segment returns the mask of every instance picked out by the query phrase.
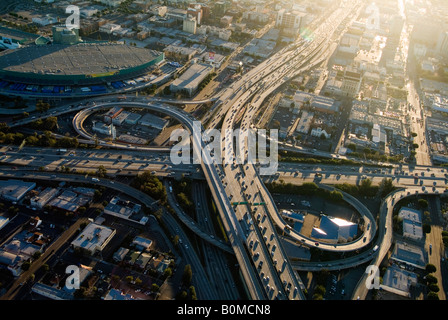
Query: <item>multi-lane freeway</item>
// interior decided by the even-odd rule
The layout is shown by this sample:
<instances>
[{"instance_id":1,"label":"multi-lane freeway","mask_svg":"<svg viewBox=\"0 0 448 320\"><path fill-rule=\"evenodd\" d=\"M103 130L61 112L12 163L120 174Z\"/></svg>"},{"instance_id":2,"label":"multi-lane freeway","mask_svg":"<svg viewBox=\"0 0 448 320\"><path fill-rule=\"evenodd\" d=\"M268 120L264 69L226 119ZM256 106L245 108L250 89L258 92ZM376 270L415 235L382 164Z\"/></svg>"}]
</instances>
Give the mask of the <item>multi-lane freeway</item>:
<instances>
[{"instance_id":1,"label":"multi-lane freeway","mask_svg":"<svg viewBox=\"0 0 448 320\"><path fill-rule=\"evenodd\" d=\"M303 285L295 270L320 270L324 268L335 270L352 267L374 259L374 263L379 263L391 244L391 227L386 233L384 227L391 224L391 209L395 200L415 193L434 194L445 192L446 174L443 169L426 166L384 168L320 165L269 163L275 167L276 174L263 176L264 166L250 161L249 154L251 148L246 137L253 128L254 120L264 100L285 83L325 61L331 52L329 48L336 38L335 29L345 27L359 14L362 7L360 1L344 1L345 6L337 9L327 17L315 31L313 39L308 41L302 39L280 51L245 74L236 82L220 91L210 99L198 101L182 101L167 99L127 96L125 101L118 101L112 96L95 98L78 104L56 108L46 113L10 123L10 127L17 127L48 116L55 116L78 111L72 122L75 129L84 139L92 141L93 137L83 127L84 120L92 113L114 106L135 107L163 113L177 120L191 133L192 151L203 158L200 163L188 163L172 166L165 147L142 147L100 142L99 144L113 149L106 151L99 150L56 152L43 152L35 148L4 148L0 161L13 167L26 166L30 170L43 170L42 175L52 174L62 166L70 169L72 174L94 169L103 166L110 175L134 175L144 169L163 177L187 173L198 179L205 179L208 185L228 238L227 245L217 240L206 215L204 190L196 185L195 200L202 205L197 208L197 221L187 217L177 205L171 192L168 197L181 221L192 231L205 241L202 248L206 254L207 271L198 264L198 258L182 231L175 227L173 232L177 232L183 241L181 247L188 260L199 270L201 288L206 288L202 294L207 298L235 298L237 294L230 285L222 292L215 286L207 287L210 283L205 279L215 279L230 284L230 273L218 271L226 268L225 263L219 253L223 251L235 255L249 297L253 299L305 299ZM331 188L325 184L350 183L356 184L367 178L378 184L384 177L394 178L394 185L406 188L386 198L382 204L378 228L372 215L358 200L345 193L344 198L373 226L357 240L348 244L330 245L306 238L296 232L289 232L289 238L311 247L316 246L323 250L342 252L356 250L371 244L378 230L379 252L366 251L355 257L323 263L304 263L290 262L277 230L284 230L286 225L264 183L280 179L286 182L299 183L310 181L318 182L322 188ZM220 150L215 154L210 145L199 135L195 134L198 127L196 119L179 108L161 103L178 104L200 104L206 102L215 102L209 112L205 114L199 127L200 134L207 129L221 129ZM232 133L239 128L241 143L236 149ZM366 291L360 285L355 295L365 297ZM176 221L170 220L169 225L176 225ZM316 173L321 174L317 180Z\"/></svg>"}]
</instances>

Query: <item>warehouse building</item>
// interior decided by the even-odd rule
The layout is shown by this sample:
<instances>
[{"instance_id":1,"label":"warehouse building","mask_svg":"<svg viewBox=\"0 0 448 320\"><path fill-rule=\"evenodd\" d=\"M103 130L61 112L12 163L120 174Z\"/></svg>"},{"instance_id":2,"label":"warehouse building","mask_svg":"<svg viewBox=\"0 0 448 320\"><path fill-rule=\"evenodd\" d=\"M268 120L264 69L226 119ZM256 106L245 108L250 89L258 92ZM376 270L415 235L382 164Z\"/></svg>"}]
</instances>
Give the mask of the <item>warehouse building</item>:
<instances>
[{"instance_id":1,"label":"warehouse building","mask_svg":"<svg viewBox=\"0 0 448 320\"><path fill-rule=\"evenodd\" d=\"M21 200L28 192L32 190L36 187L36 183L32 182L27 182L13 179L9 179L4 181L5 180L0 181L0 193L2 198L8 201L17 202Z\"/></svg>"},{"instance_id":2,"label":"warehouse building","mask_svg":"<svg viewBox=\"0 0 448 320\"><path fill-rule=\"evenodd\" d=\"M147 113L138 120L138 124L154 128L161 130L165 129L169 122L169 121L152 114L148 113Z\"/></svg>"},{"instance_id":3,"label":"warehouse building","mask_svg":"<svg viewBox=\"0 0 448 320\"><path fill-rule=\"evenodd\" d=\"M121 111L117 116L112 119L112 123L119 126L123 124L124 123L126 119L129 114L129 113L125 111Z\"/></svg>"},{"instance_id":4,"label":"warehouse building","mask_svg":"<svg viewBox=\"0 0 448 320\"><path fill-rule=\"evenodd\" d=\"M0 217L0 230L9 223L9 218L8 218L1 216Z\"/></svg>"},{"instance_id":5,"label":"warehouse building","mask_svg":"<svg viewBox=\"0 0 448 320\"><path fill-rule=\"evenodd\" d=\"M131 112L129 112L128 115L125 120L124 120L126 124L133 125L137 124L138 121L142 116L139 114Z\"/></svg>"},{"instance_id":6,"label":"warehouse building","mask_svg":"<svg viewBox=\"0 0 448 320\"><path fill-rule=\"evenodd\" d=\"M109 124L112 123L113 119L115 119L123 110L123 108L121 107L116 106L116 107L111 108L109 111L104 114L104 121Z\"/></svg>"},{"instance_id":7,"label":"warehouse building","mask_svg":"<svg viewBox=\"0 0 448 320\"><path fill-rule=\"evenodd\" d=\"M152 244L152 240L140 236L136 236L133 240L132 243L136 250L143 251L149 251L151 248Z\"/></svg>"},{"instance_id":8,"label":"warehouse building","mask_svg":"<svg viewBox=\"0 0 448 320\"><path fill-rule=\"evenodd\" d=\"M30 199L30 203L31 207L39 209L43 209L44 206L56 196L59 191L58 189L49 187Z\"/></svg>"},{"instance_id":9,"label":"warehouse building","mask_svg":"<svg viewBox=\"0 0 448 320\"><path fill-rule=\"evenodd\" d=\"M398 264L403 264L414 268L418 268L424 270L428 262L428 258L423 247L418 246L413 244L397 240L394 247L392 255L389 259Z\"/></svg>"},{"instance_id":10,"label":"warehouse building","mask_svg":"<svg viewBox=\"0 0 448 320\"><path fill-rule=\"evenodd\" d=\"M198 90L201 83L206 77L214 71L214 67L210 65L199 63L194 64L188 69L178 78L173 81L170 86L171 91L174 93L178 92L182 92L190 96L194 95Z\"/></svg>"},{"instance_id":11,"label":"warehouse building","mask_svg":"<svg viewBox=\"0 0 448 320\"><path fill-rule=\"evenodd\" d=\"M100 225L93 223L88 224L82 232L76 239L71 242L71 246L76 249L77 248L86 253L93 255L97 253L101 253L116 233L116 230Z\"/></svg>"},{"instance_id":12,"label":"warehouse building","mask_svg":"<svg viewBox=\"0 0 448 320\"><path fill-rule=\"evenodd\" d=\"M111 200L108 204L104 209L104 213L122 218L129 218L132 214L140 212L141 208L141 205L133 203L134 202L122 200L118 197L115 197L111 199Z\"/></svg>"},{"instance_id":13,"label":"warehouse building","mask_svg":"<svg viewBox=\"0 0 448 320\"><path fill-rule=\"evenodd\" d=\"M412 239L417 240L422 240L424 235L423 233L421 211L407 207L402 207L399 212L398 216L402 219L402 225L403 237Z\"/></svg>"},{"instance_id":14,"label":"warehouse building","mask_svg":"<svg viewBox=\"0 0 448 320\"><path fill-rule=\"evenodd\" d=\"M334 217L323 215L320 224L319 228L314 227L312 231L311 236L317 239L325 240L332 243L344 242L348 242L353 240L356 236L358 231L358 224L342 219Z\"/></svg>"}]
</instances>

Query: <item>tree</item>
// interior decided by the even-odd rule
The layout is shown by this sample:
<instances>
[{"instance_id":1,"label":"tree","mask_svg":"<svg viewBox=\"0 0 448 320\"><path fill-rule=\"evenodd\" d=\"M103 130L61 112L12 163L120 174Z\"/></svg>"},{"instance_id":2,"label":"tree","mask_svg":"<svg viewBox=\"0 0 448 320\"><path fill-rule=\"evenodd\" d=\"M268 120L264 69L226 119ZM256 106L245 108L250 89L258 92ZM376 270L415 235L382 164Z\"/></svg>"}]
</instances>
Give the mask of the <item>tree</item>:
<instances>
[{"instance_id":1,"label":"tree","mask_svg":"<svg viewBox=\"0 0 448 320\"><path fill-rule=\"evenodd\" d=\"M428 274L425 278L426 285L433 283L437 283L438 281L438 280L434 275L430 274Z\"/></svg>"},{"instance_id":2,"label":"tree","mask_svg":"<svg viewBox=\"0 0 448 320\"><path fill-rule=\"evenodd\" d=\"M194 286L190 286L189 289L191 297L191 300L197 300L197 296L196 293L195 288Z\"/></svg>"},{"instance_id":3,"label":"tree","mask_svg":"<svg viewBox=\"0 0 448 320\"><path fill-rule=\"evenodd\" d=\"M319 294L314 294L312 298L314 300L323 300L323 296Z\"/></svg>"},{"instance_id":4,"label":"tree","mask_svg":"<svg viewBox=\"0 0 448 320\"><path fill-rule=\"evenodd\" d=\"M354 152L355 152L357 148L355 144L353 143L351 143L347 145L347 149L348 148Z\"/></svg>"},{"instance_id":5,"label":"tree","mask_svg":"<svg viewBox=\"0 0 448 320\"><path fill-rule=\"evenodd\" d=\"M428 206L428 201L424 199L419 199L418 202L419 207L424 209L425 208L429 207Z\"/></svg>"},{"instance_id":6,"label":"tree","mask_svg":"<svg viewBox=\"0 0 448 320\"><path fill-rule=\"evenodd\" d=\"M171 268L166 268L164 272L164 274L163 274L165 279L170 277L172 276L172 272L173 272Z\"/></svg>"},{"instance_id":7,"label":"tree","mask_svg":"<svg viewBox=\"0 0 448 320\"><path fill-rule=\"evenodd\" d=\"M438 285L434 283L432 283L428 285L428 289L432 292L435 292L436 293L440 291L440 289Z\"/></svg>"},{"instance_id":8,"label":"tree","mask_svg":"<svg viewBox=\"0 0 448 320\"><path fill-rule=\"evenodd\" d=\"M393 191L395 187L393 183L392 179L388 178L384 178L381 183L380 186L381 191L382 189L381 196L384 197L388 194Z\"/></svg>"},{"instance_id":9,"label":"tree","mask_svg":"<svg viewBox=\"0 0 448 320\"><path fill-rule=\"evenodd\" d=\"M422 225L422 231L426 234L430 233L431 231L431 225L430 225L426 223Z\"/></svg>"},{"instance_id":10,"label":"tree","mask_svg":"<svg viewBox=\"0 0 448 320\"><path fill-rule=\"evenodd\" d=\"M102 165L100 165L97 170L96 173L97 176L103 178L107 175L107 169Z\"/></svg>"},{"instance_id":11,"label":"tree","mask_svg":"<svg viewBox=\"0 0 448 320\"><path fill-rule=\"evenodd\" d=\"M334 190L330 192L330 199L336 202L341 201L342 201L343 197L343 194L339 191Z\"/></svg>"},{"instance_id":12,"label":"tree","mask_svg":"<svg viewBox=\"0 0 448 320\"><path fill-rule=\"evenodd\" d=\"M324 286L323 285L319 285L315 288L314 293L315 294L320 294L318 295L324 296L326 292L326 290Z\"/></svg>"},{"instance_id":13,"label":"tree","mask_svg":"<svg viewBox=\"0 0 448 320\"><path fill-rule=\"evenodd\" d=\"M42 253L41 251L38 251L34 252L33 256L32 256L34 260L35 260L39 259L42 254Z\"/></svg>"},{"instance_id":14,"label":"tree","mask_svg":"<svg viewBox=\"0 0 448 320\"><path fill-rule=\"evenodd\" d=\"M428 263L425 268L426 272L428 273L432 273L436 272L436 268L435 265Z\"/></svg>"},{"instance_id":15,"label":"tree","mask_svg":"<svg viewBox=\"0 0 448 320\"><path fill-rule=\"evenodd\" d=\"M39 100L36 104L36 111L37 111L42 113L48 111L50 107L50 104L49 103L45 103L41 100Z\"/></svg>"},{"instance_id":16,"label":"tree","mask_svg":"<svg viewBox=\"0 0 448 320\"><path fill-rule=\"evenodd\" d=\"M370 195L371 185L372 187L372 181L369 179L366 179L362 180L360 185L359 187L359 191L362 196L366 196Z\"/></svg>"},{"instance_id":17,"label":"tree","mask_svg":"<svg viewBox=\"0 0 448 320\"><path fill-rule=\"evenodd\" d=\"M187 292L186 291L182 291L177 298L179 300L186 300L188 296Z\"/></svg>"},{"instance_id":18,"label":"tree","mask_svg":"<svg viewBox=\"0 0 448 320\"><path fill-rule=\"evenodd\" d=\"M31 265L31 262L27 261L26 261L21 265L21 269L24 271L30 270L29 269Z\"/></svg>"},{"instance_id":19,"label":"tree","mask_svg":"<svg viewBox=\"0 0 448 320\"><path fill-rule=\"evenodd\" d=\"M185 284L190 284L192 279L192 273L191 264L190 266L189 264L185 266L184 271L182 278L182 280L184 283Z\"/></svg>"},{"instance_id":20,"label":"tree","mask_svg":"<svg viewBox=\"0 0 448 320\"><path fill-rule=\"evenodd\" d=\"M158 292L160 288L159 285L158 285L155 283L153 283L151 287L151 291L154 292Z\"/></svg>"},{"instance_id":21,"label":"tree","mask_svg":"<svg viewBox=\"0 0 448 320\"><path fill-rule=\"evenodd\" d=\"M50 269L48 264L42 264L41 268L44 272L48 272L49 270Z\"/></svg>"},{"instance_id":22,"label":"tree","mask_svg":"<svg viewBox=\"0 0 448 320\"><path fill-rule=\"evenodd\" d=\"M432 291L430 291L427 296L428 300L440 300L437 293Z\"/></svg>"}]
</instances>

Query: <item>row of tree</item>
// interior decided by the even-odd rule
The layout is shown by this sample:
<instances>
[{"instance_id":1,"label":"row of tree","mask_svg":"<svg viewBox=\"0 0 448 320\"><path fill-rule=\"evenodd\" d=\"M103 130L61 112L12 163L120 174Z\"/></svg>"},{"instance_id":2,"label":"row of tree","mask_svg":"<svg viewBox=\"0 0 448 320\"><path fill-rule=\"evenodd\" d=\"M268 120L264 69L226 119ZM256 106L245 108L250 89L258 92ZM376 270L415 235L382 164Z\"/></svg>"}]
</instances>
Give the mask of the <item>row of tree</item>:
<instances>
[{"instance_id":1,"label":"row of tree","mask_svg":"<svg viewBox=\"0 0 448 320\"><path fill-rule=\"evenodd\" d=\"M167 193L165 188L163 184L158 177L150 173L149 171L146 171L136 176L131 185L135 188L147 194L153 198L159 200L161 205L165 205L167 202Z\"/></svg>"}]
</instances>

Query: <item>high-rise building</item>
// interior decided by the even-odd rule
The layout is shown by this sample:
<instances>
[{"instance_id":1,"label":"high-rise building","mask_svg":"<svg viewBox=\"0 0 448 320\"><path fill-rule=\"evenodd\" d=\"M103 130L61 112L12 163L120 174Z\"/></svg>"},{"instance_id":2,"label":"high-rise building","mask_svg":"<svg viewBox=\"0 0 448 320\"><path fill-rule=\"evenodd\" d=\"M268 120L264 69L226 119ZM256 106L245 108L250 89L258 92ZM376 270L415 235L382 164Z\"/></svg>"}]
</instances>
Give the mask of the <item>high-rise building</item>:
<instances>
[{"instance_id":1,"label":"high-rise building","mask_svg":"<svg viewBox=\"0 0 448 320\"><path fill-rule=\"evenodd\" d=\"M196 20L197 24L201 24L203 14L201 6L202 5L196 4L191 6L187 8L187 14L192 16L196 18Z\"/></svg>"},{"instance_id":2,"label":"high-rise building","mask_svg":"<svg viewBox=\"0 0 448 320\"><path fill-rule=\"evenodd\" d=\"M214 4L214 11L213 9L214 14L219 15L224 15L226 12L230 7L229 3L226 1L219 1Z\"/></svg>"},{"instance_id":3,"label":"high-rise building","mask_svg":"<svg viewBox=\"0 0 448 320\"><path fill-rule=\"evenodd\" d=\"M438 53L445 57L448 57L448 32L442 32L439 36L436 49Z\"/></svg>"},{"instance_id":4,"label":"high-rise building","mask_svg":"<svg viewBox=\"0 0 448 320\"><path fill-rule=\"evenodd\" d=\"M193 16L188 15L183 21L183 31L193 34L196 34L197 28L197 22L195 17Z\"/></svg>"},{"instance_id":5,"label":"high-rise building","mask_svg":"<svg viewBox=\"0 0 448 320\"><path fill-rule=\"evenodd\" d=\"M277 28L281 29L286 32L295 34L299 33L300 29L302 25L302 21L304 17L305 14L301 12L295 11L288 11L286 9L282 9L277 12L276 26Z\"/></svg>"}]
</instances>

